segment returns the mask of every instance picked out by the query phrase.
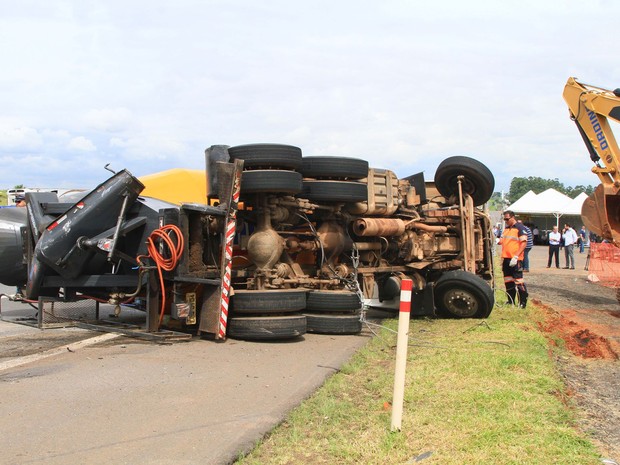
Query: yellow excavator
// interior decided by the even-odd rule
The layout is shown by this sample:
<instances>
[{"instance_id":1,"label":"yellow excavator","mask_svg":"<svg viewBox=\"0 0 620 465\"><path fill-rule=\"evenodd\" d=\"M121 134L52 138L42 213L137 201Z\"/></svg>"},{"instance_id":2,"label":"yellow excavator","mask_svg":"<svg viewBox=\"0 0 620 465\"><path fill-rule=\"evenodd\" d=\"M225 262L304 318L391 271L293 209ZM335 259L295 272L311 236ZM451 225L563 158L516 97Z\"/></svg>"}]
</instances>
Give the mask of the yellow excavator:
<instances>
[{"instance_id":1,"label":"yellow excavator","mask_svg":"<svg viewBox=\"0 0 620 465\"><path fill-rule=\"evenodd\" d=\"M570 110L570 117L575 123L588 149L591 159L595 165L592 170L598 177L601 183L590 197L583 204L581 213L583 222L586 228L605 239L620 247L620 152L610 125L610 120L620 122L620 89L610 90L580 82L575 77L570 77L565 85L563 96Z\"/></svg>"}]
</instances>

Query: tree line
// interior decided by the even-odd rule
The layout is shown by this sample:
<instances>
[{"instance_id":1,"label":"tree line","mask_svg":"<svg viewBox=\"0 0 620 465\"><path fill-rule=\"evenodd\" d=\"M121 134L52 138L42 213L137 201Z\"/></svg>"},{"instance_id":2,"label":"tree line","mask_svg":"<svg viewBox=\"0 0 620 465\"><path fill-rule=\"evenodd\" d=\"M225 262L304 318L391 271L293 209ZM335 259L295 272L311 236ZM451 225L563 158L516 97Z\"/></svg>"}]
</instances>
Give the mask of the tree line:
<instances>
[{"instance_id":1,"label":"tree line","mask_svg":"<svg viewBox=\"0 0 620 465\"><path fill-rule=\"evenodd\" d=\"M533 176L528 177L516 177L512 179L509 191L502 200L502 193L498 192L494 192L489 202L490 209L495 210L502 210L504 206L513 203L529 191L532 190L535 194L539 194L547 189L552 188L566 195L571 198L577 197L580 193L585 192L588 196L594 192L595 186L588 185L588 186L579 185L573 186L566 186L557 179L545 179Z\"/></svg>"}]
</instances>

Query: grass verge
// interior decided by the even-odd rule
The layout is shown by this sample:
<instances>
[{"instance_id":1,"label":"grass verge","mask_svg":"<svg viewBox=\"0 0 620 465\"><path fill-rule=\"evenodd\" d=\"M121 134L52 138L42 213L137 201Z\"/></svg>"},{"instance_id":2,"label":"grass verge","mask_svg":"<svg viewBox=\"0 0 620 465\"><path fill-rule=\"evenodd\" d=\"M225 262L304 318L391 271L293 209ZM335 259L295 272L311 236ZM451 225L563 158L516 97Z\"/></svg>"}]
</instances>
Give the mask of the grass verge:
<instances>
[{"instance_id":1,"label":"grass verge","mask_svg":"<svg viewBox=\"0 0 620 465\"><path fill-rule=\"evenodd\" d=\"M249 454L235 462L240 465L289 464L567 464L582 465L600 463L596 449L575 427L573 414L564 394L564 386L550 356L549 343L536 327L543 314L535 307L529 306L525 311L507 307L496 308L488 320L413 320L410 324L410 345L408 353L405 405L401 432L390 433L391 411L396 335L385 328L376 337L320 389L299 407ZM391 330L398 328L396 319L383 323Z\"/></svg>"}]
</instances>

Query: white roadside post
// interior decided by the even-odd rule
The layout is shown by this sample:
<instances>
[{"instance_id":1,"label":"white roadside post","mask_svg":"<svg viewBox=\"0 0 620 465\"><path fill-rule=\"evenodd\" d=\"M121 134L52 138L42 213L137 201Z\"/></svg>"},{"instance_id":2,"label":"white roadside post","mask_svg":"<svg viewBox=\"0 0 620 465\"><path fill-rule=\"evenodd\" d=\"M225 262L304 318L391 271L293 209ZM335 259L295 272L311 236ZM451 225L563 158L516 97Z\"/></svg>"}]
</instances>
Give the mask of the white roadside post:
<instances>
[{"instance_id":1,"label":"white roadside post","mask_svg":"<svg viewBox=\"0 0 620 465\"><path fill-rule=\"evenodd\" d=\"M401 431L404 397L405 379L407 356L409 327L411 306L412 280L408 279L403 279L401 283L400 305L398 329L396 357L392 411L391 431Z\"/></svg>"}]
</instances>

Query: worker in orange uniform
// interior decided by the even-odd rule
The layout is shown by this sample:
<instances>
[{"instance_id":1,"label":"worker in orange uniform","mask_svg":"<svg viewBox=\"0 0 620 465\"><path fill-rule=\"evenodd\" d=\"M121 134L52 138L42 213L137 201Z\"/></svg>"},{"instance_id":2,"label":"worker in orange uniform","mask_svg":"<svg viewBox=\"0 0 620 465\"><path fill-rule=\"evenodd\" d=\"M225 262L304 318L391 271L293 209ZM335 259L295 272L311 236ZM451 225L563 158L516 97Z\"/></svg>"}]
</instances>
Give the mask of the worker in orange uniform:
<instances>
[{"instance_id":1,"label":"worker in orange uniform","mask_svg":"<svg viewBox=\"0 0 620 465\"><path fill-rule=\"evenodd\" d=\"M527 302L528 294L523 276L523 263L524 253L527 243L527 233L522 223L518 223L513 212L508 210L503 213L503 218L505 223L505 227L499 243L502 247L502 269L506 291L513 304L517 303L516 297L518 292L518 303L520 308L525 308Z\"/></svg>"}]
</instances>

